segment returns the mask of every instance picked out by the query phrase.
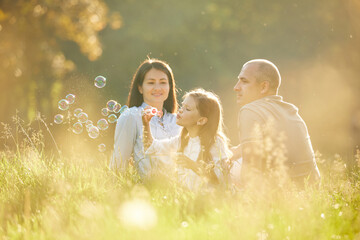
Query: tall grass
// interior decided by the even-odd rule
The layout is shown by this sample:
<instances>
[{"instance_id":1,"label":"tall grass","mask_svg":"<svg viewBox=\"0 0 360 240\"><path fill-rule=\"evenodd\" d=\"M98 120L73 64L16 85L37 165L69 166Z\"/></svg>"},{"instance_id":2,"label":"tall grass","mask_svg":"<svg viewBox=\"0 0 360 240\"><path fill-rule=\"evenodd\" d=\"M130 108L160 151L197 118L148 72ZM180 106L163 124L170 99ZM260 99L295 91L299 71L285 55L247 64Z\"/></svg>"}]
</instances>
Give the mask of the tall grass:
<instances>
[{"instance_id":1,"label":"tall grass","mask_svg":"<svg viewBox=\"0 0 360 240\"><path fill-rule=\"evenodd\" d=\"M14 139L16 148L2 151L0 155L0 239L193 239L360 239L360 152L352 160L355 164L350 166L340 155L325 159L318 153L316 159L323 177L319 188L307 188L300 190L285 185L269 187L265 182L257 181L255 185L237 191L232 188L191 192L179 186L172 179L159 176L150 179L145 183L141 183L133 168L129 170L126 176L119 175L108 169L108 156L102 155L93 162L85 158L46 155L42 149L42 137L35 137L35 133L21 134L17 137L7 129L3 135ZM17 128L20 132L26 129Z\"/></svg>"}]
</instances>

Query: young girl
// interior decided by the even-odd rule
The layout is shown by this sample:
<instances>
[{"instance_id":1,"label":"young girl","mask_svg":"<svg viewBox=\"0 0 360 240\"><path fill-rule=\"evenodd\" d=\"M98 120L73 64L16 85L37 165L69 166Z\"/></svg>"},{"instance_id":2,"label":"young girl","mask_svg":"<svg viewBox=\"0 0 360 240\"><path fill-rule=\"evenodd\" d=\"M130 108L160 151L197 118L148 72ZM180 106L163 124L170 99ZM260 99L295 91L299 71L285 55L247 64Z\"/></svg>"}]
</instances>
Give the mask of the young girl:
<instances>
[{"instance_id":1,"label":"young girl","mask_svg":"<svg viewBox=\"0 0 360 240\"><path fill-rule=\"evenodd\" d=\"M148 114L143 114L143 136L144 148L147 154L152 155L163 154L170 151L179 153L176 162L178 165L178 174L180 178L180 182L191 189L197 189L203 185L209 183L213 185L220 183L224 183L226 181L224 172L231 154L227 145L227 139L223 132L222 108L218 97L212 93L199 88L186 94L183 101L182 106L178 111L176 123L183 127L181 134L175 137L159 140L153 138L150 131L149 122L152 116Z\"/></svg>"}]
</instances>

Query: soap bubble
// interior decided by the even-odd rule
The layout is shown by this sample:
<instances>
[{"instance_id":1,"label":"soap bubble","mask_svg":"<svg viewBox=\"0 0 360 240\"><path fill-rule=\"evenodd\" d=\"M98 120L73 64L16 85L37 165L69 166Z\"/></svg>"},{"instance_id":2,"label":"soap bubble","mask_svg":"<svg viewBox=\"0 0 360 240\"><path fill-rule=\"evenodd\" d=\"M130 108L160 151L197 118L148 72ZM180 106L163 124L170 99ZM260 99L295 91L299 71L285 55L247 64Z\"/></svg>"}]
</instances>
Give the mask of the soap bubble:
<instances>
[{"instance_id":1,"label":"soap bubble","mask_svg":"<svg viewBox=\"0 0 360 240\"><path fill-rule=\"evenodd\" d=\"M110 111L106 108L102 108L101 113L103 116L108 116L109 112Z\"/></svg>"},{"instance_id":2,"label":"soap bubble","mask_svg":"<svg viewBox=\"0 0 360 240\"><path fill-rule=\"evenodd\" d=\"M109 100L107 103L107 108L110 112L114 111L115 106L117 103L117 102L113 100Z\"/></svg>"},{"instance_id":3,"label":"soap bubble","mask_svg":"<svg viewBox=\"0 0 360 240\"><path fill-rule=\"evenodd\" d=\"M94 139L98 137L99 135L99 130L96 126L92 126L91 128L90 126L88 133L89 137Z\"/></svg>"},{"instance_id":4,"label":"soap bubble","mask_svg":"<svg viewBox=\"0 0 360 240\"><path fill-rule=\"evenodd\" d=\"M79 134L82 133L83 129L83 127L81 123L80 122L76 122L73 126L73 127L72 129L75 134Z\"/></svg>"},{"instance_id":5,"label":"soap bubble","mask_svg":"<svg viewBox=\"0 0 360 240\"><path fill-rule=\"evenodd\" d=\"M67 100L63 99L61 99L58 103L58 107L59 109L64 111L68 109L69 109L69 102Z\"/></svg>"},{"instance_id":6,"label":"soap bubble","mask_svg":"<svg viewBox=\"0 0 360 240\"><path fill-rule=\"evenodd\" d=\"M118 103L117 102L113 110L114 113L119 113L120 109L121 109L121 105Z\"/></svg>"},{"instance_id":7,"label":"soap bubble","mask_svg":"<svg viewBox=\"0 0 360 240\"><path fill-rule=\"evenodd\" d=\"M145 114L151 115L155 115L159 112L158 111L156 108L152 107L151 108L147 108L143 110L144 115Z\"/></svg>"},{"instance_id":8,"label":"soap bubble","mask_svg":"<svg viewBox=\"0 0 360 240\"><path fill-rule=\"evenodd\" d=\"M107 121L105 120L107 119L100 119L99 121L98 119L97 126L100 130L106 130L108 127L109 126Z\"/></svg>"},{"instance_id":9,"label":"soap bubble","mask_svg":"<svg viewBox=\"0 0 360 240\"><path fill-rule=\"evenodd\" d=\"M90 125L86 125L86 131L89 132L90 128L94 126L93 124L88 124Z\"/></svg>"},{"instance_id":10,"label":"soap bubble","mask_svg":"<svg viewBox=\"0 0 360 240\"><path fill-rule=\"evenodd\" d=\"M85 123L85 125L86 127L93 124L94 123L90 120L87 120Z\"/></svg>"},{"instance_id":11,"label":"soap bubble","mask_svg":"<svg viewBox=\"0 0 360 240\"><path fill-rule=\"evenodd\" d=\"M78 118L81 123L85 123L88 119L88 115L84 112L80 112L82 113L79 113L77 117L78 117Z\"/></svg>"},{"instance_id":12,"label":"soap bubble","mask_svg":"<svg viewBox=\"0 0 360 240\"><path fill-rule=\"evenodd\" d=\"M102 143L98 145L98 148L99 152L105 152L106 148L106 145Z\"/></svg>"},{"instance_id":13,"label":"soap bubble","mask_svg":"<svg viewBox=\"0 0 360 240\"><path fill-rule=\"evenodd\" d=\"M82 112L84 111L80 108L76 108L74 111L74 116L77 117L78 117L78 115Z\"/></svg>"},{"instance_id":14,"label":"soap bubble","mask_svg":"<svg viewBox=\"0 0 360 240\"><path fill-rule=\"evenodd\" d=\"M65 97L69 104L73 104L75 101L75 95L73 94L69 94Z\"/></svg>"},{"instance_id":15,"label":"soap bubble","mask_svg":"<svg viewBox=\"0 0 360 240\"><path fill-rule=\"evenodd\" d=\"M95 79L94 83L97 88L103 88L106 84L106 78L102 76L97 76Z\"/></svg>"},{"instance_id":16,"label":"soap bubble","mask_svg":"<svg viewBox=\"0 0 360 240\"><path fill-rule=\"evenodd\" d=\"M113 123L117 121L117 116L114 114L112 114L108 116L108 119L109 123Z\"/></svg>"},{"instance_id":17,"label":"soap bubble","mask_svg":"<svg viewBox=\"0 0 360 240\"><path fill-rule=\"evenodd\" d=\"M121 114L128 109L128 106L127 105L123 105L120 110L119 113L120 111L120 115Z\"/></svg>"},{"instance_id":18,"label":"soap bubble","mask_svg":"<svg viewBox=\"0 0 360 240\"><path fill-rule=\"evenodd\" d=\"M55 115L54 120L55 123L57 124L61 124L63 122L64 116L60 114L56 114L58 115Z\"/></svg>"}]
</instances>

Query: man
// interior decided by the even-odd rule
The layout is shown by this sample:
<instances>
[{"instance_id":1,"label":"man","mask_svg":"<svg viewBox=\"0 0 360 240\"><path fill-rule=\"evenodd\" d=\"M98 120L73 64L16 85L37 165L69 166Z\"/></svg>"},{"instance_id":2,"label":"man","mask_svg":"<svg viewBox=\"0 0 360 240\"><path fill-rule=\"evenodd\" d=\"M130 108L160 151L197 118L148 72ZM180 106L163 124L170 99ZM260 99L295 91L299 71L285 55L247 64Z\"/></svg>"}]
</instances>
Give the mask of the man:
<instances>
[{"instance_id":1,"label":"man","mask_svg":"<svg viewBox=\"0 0 360 240\"><path fill-rule=\"evenodd\" d=\"M318 180L320 176L315 160L314 154L307 128L305 123L298 113L298 109L293 105L283 101L282 97L278 95L278 89L281 83L281 76L276 66L271 61L260 59L255 59L244 64L238 77L238 81L233 90L237 93L237 102L240 107L238 123L240 138L240 145L234 149L234 158L243 157L243 165L242 174L250 169L250 165L265 172L276 167L284 166L290 178L298 183L303 184L305 179L309 182L314 182Z\"/></svg>"}]
</instances>

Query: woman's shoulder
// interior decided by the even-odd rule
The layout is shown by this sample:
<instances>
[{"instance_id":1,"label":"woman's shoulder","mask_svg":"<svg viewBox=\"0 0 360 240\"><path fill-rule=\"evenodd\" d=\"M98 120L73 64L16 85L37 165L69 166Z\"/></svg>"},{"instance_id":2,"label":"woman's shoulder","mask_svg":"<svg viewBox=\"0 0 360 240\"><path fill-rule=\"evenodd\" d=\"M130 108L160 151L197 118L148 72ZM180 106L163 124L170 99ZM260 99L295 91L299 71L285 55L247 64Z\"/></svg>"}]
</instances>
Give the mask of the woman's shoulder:
<instances>
[{"instance_id":1,"label":"woman's shoulder","mask_svg":"<svg viewBox=\"0 0 360 240\"><path fill-rule=\"evenodd\" d=\"M132 119L139 118L141 117L141 113L142 109L143 108L134 106L130 108L129 108L122 113L121 114L119 117L119 119Z\"/></svg>"}]
</instances>

